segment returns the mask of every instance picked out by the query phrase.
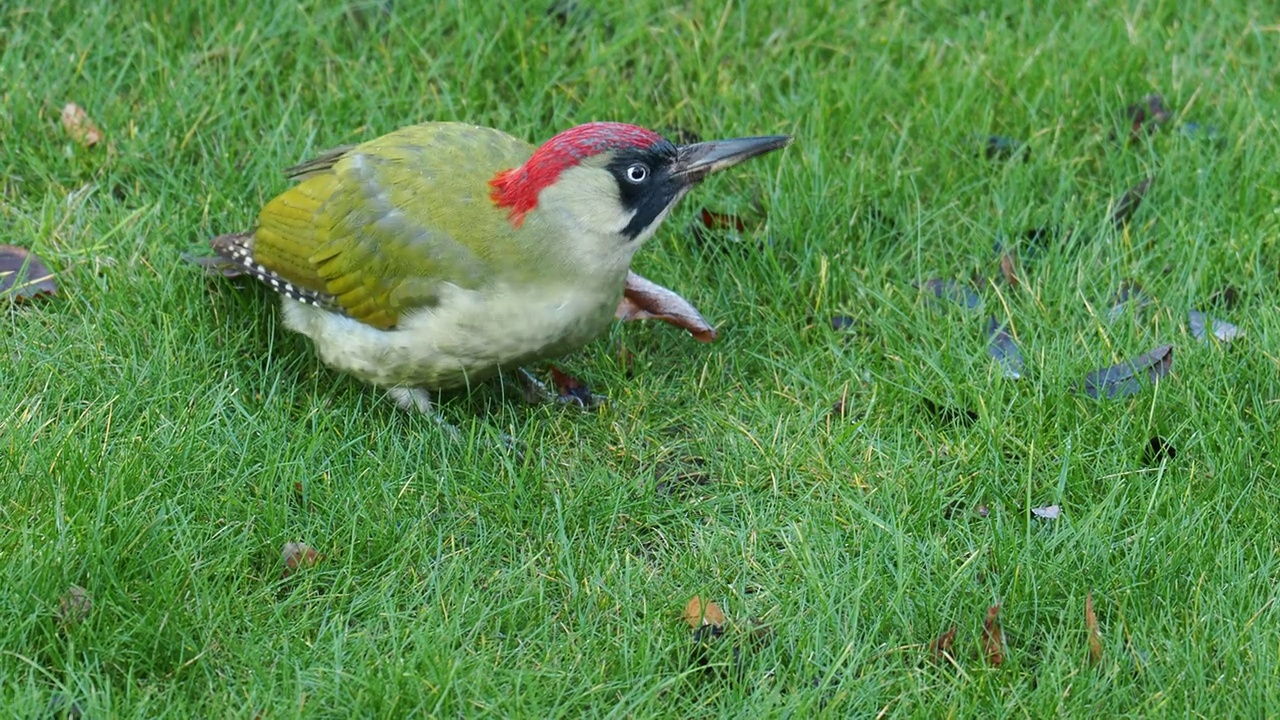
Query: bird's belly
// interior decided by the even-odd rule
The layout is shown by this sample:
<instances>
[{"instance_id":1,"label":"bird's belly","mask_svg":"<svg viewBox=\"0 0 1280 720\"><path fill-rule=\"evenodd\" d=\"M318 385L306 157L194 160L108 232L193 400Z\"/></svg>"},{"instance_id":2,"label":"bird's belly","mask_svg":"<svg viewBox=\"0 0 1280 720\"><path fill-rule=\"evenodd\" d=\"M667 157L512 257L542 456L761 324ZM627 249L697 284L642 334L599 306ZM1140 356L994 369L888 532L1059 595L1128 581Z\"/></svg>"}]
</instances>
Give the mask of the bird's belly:
<instances>
[{"instance_id":1,"label":"bird's belly","mask_svg":"<svg viewBox=\"0 0 1280 720\"><path fill-rule=\"evenodd\" d=\"M395 330L379 330L353 319L285 298L283 306L286 326L311 338L324 364L381 387L404 386L444 389L464 386L490 377L502 369L561 355L585 345L606 330L620 300L623 282L618 282L616 293L593 294L572 292L553 294L549 301L543 293L501 293L460 290L445 296L438 305L403 318Z\"/></svg>"}]
</instances>

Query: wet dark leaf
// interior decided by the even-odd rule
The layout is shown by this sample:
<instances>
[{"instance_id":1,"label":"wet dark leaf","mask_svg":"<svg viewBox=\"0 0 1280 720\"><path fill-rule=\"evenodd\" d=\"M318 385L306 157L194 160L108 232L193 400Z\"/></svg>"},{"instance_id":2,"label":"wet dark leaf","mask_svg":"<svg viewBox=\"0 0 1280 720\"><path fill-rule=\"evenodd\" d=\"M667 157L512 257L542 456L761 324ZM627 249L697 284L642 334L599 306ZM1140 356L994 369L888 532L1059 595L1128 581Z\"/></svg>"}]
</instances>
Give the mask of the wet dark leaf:
<instances>
[{"instance_id":1,"label":"wet dark leaf","mask_svg":"<svg viewBox=\"0 0 1280 720\"><path fill-rule=\"evenodd\" d=\"M1178 127L1178 134L1186 139L1211 145L1220 148L1225 146L1225 139L1216 126L1203 124L1196 122L1186 122Z\"/></svg>"},{"instance_id":2,"label":"wet dark leaf","mask_svg":"<svg viewBox=\"0 0 1280 720\"><path fill-rule=\"evenodd\" d=\"M838 331L848 330L854 328L856 324L856 320L851 317L843 315L835 315L830 320L830 325L833 330Z\"/></svg>"},{"instance_id":3,"label":"wet dark leaf","mask_svg":"<svg viewBox=\"0 0 1280 720\"><path fill-rule=\"evenodd\" d=\"M652 282L633 272L628 272L624 296L615 313L616 318L624 322L636 320L655 319L686 329L699 342L711 342L716 339L717 333L688 301L671 290Z\"/></svg>"},{"instance_id":4,"label":"wet dark leaf","mask_svg":"<svg viewBox=\"0 0 1280 720\"><path fill-rule=\"evenodd\" d=\"M1126 107L1126 116L1130 124L1130 142L1136 141L1141 138L1144 132L1149 133L1153 132L1171 119L1171 114L1165 106L1162 96L1158 94L1150 94L1141 101Z\"/></svg>"},{"instance_id":5,"label":"wet dark leaf","mask_svg":"<svg viewBox=\"0 0 1280 720\"><path fill-rule=\"evenodd\" d=\"M945 424L952 424L966 426L973 424L978 418L977 412L966 408L956 407L938 403L928 398L922 398L922 402L926 410L936 419Z\"/></svg>"},{"instance_id":6,"label":"wet dark leaf","mask_svg":"<svg viewBox=\"0 0 1280 720\"><path fill-rule=\"evenodd\" d=\"M1054 520L1060 517L1062 508L1058 505L1048 505L1034 508L1030 511L1033 515L1042 519L1050 520Z\"/></svg>"},{"instance_id":7,"label":"wet dark leaf","mask_svg":"<svg viewBox=\"0 0 1280 720\"><path fill-rule=\"evenodd\" d=\"M1030 160L1030 150L1021 142L1013 138L995 135L985 137L983 144L983 153L986 158L992 160L1007 160L1017 156L1021 150L1023 162Z\"/></svg>"},{"instance_id":8,"label":"wet dark leaf","mask_svg":"<svg viewBox=\"0 0 1280 720\"><path fill-rule=\"evenodd\" d=\"M1141 378L1145 377L1152 385L1169 373L1172 367L1174 346L1165 344L1145 354L1110 367L1091 372L1085 378L1083 390L1086 395L1096 399L1101 397L1112 398L1132 395L1140 391L1143 385Z\"/></svg>"},{"instance_id":9,"label":"wet dark leaf","mask_svg":"<svg viewBox=\"0 0 1280 720\"><path fill-rule=\"evenodd\" d=\"M87 717L81 705L62 693L55 693L50 698L43 717L47 720L83 720Z\"/></svg>"},{"instance_id":10,"label":"wet dark leaf","mask_svg":"<svg viewBox=\"0 0 1280 720\"><path fill-rule=\"evenodd\" d=\"M998 321L993 315L989 320L987 329L988 339L988 352L1001 366L1003 375L1010 379L1020 379L1024 371L1024 364L1023 357L1018 346L1013 338Z\"/></svg>"},{"instance_id":11,"label":"wet dark leaf","mask_svg":"<svg viewBox=\"0 0 1280 720\"><path fill-rule=\"evenodd\" d=\"M1085 609L1085 624L1088 637L1089 657L1090 663L1095 665L1103 659L1103 647L1100 634L1098 620L1094 609L1091 590L1086 596Z\"/></svg>"},{"instance_id":12,"label":"wet dark leaf","mask_svg":"<svg viewBox=\"0 0 1280 720\"><path fill-rule=\"evenodd\" d=\"M999 616L1000 605L998 603L989 608L983 621L982 642L984 656L987 662L993 666L1000 666L1004 659L1004 638Z\"/></svg>"},{"instance_id":13,"label":"wet dark leaf","mask_svg":"<svg viewBox=\"0 0 1280 720\"><path fill-rule=\"evenodd\" d=\"M79 624L89 617L93 605L92 598L88 591L77 585L71 585L59 599L59 604L57 614L58 619L65 629Z\"/></svg>"},{"instance_id":14,"label":"wet dark leaf","mask_svg":"<svg viewBox=\"0 0 1280 720\"><path fill-rule=\"evenodd\" d=\"M1240 292L1233 286L1228 285L1214 292L1207 301L1209 306L1215 307L1226 310L1234 309L1237 305L1240 299Z\"/></svg>"},{"instance_id":15,"label":"wet dark leaf","mask_svg":"<svg viewBox=\"0 0 1280 720\"><path fill-rule=\"evenodd\" d=\"M952 302L970 310L978 308L981 304L981 298L969 284L950 279L933 278L916 284L916 287L932 294L935 298Z\"/></svg>"},{"instance_id":16,"label":"wet dark leaf","mask_svg":"<svg viewBox=\"0 0 1280 720\"><path fill-rule=\"evenodd\" d=\"M1001 273L1007 284L1012 288L1017 288L1020 284L1020 280L1017 273L1017 258L1015 253L1011 252L1006 252L1001 256L999 265Z\"/></svg>"},{"instance_id":17,"label":"wet dark leaf","mask_svg":"<svg viewBox=\"0 0 1280 720\"><path fill-rule=\"evenodd\" d=\"M929 655L936 662L948 661L954 658L952 650L957 629L954 625L949 628L929 643Z\"/></svg>"},{"instance_id":18,"label":"wet dark leaf","mask_svg":"<svg viewBox=\"0 0 1280 720\"><path fill-rule=\"evenodd\" d=\"M24 248L10 245L0 245L0 300L22 301L57 293L53 274L38 257Z\"/></svg>"},{"instance_id":19,"label":"wet dark leaf","mask_svg":"<svg viewBox=\"0 0 1280 720\"><path fill-rule=\"evenodd\" d=\"M90 118L84 109L75 103L67 103L64 107L61 114L61 121L65 131L76 142L86 147L93 147L103 140L104 136L102 132Z\"/></svg>"},{"instance_id":20,"label":"wet dark leaf","mask_svg":"<svg viewBox=\"0 0 1280 720\"><path fill-rule=\"evenodd\" d=\"M1155 178L1149 176L1145 178L1135 186L1125 191L1115 203L1111 219L1113 225L1116 229L1120 229L1129 222L1140 206L1145 195Z\"/></svg>"},{"instance_id":21,"label":"wet dark leaf","mask_svg":"<svg viewBox=\"0 0 1280 720\"><path fill-rule=\"evenodd\" d=\"M550 368L557 397L557 402L576 405L584 409L591 409L596 407L601 400L592 393L587 383L576 377L565 373L553 364Z\"/></svg>"},{"instance_id":22,"label":"wet dark leaf","mask_svg":"<svg viewBox=\"0 0 1280 720\"><path fill-rule=\"evenodd\" d=\"M297 542L288 542L283 547L281 553L283 568L282 577L287 578L293 574L315 565L323 558L314 549L305 543Z\"/></svg>"},{"instance_id":23,"label":"wet dark leaf","mask_svg":"<svg viewBox=\"0 0 1280 720\"><path fill-rule=\"evenodd\" d=\"M1225 343L1230 342L1240 336L1241 332L1236 325L1210 317L1202 312L1192 309L1189 313L1189 329L1197 341L1204 342L1212 337L1219 342Z\"/></svg>"},{"instance_id":24,"label":"wet dark leaf","mask_svg":"<svg viewBox=\"0 0 1280 720\"><path fill-rule=\"evenodd\" d=\"M1135 281L1125 281L1111 301L1111 307L1108 313L1108 321L1113 323L1121 317L1130 309L1136 310L1151 304L1152 300L1140 284Z\"/></svg>"},{"instance_id":25,"label":"wet dark leaf","mask_svg":"<svg viewBox=\"0 0 1280 720\"><path fill-rule=\"evenodd\" d=\"M707 471L708 462L704 457L690 456L671 462L661 462L655 467L654 474L658 479L655 486L655 492L660 495L669 496L698 487L709 485L712 481L711 475Z\"/></svg>"},{"instance_id":26,"label":"wet dark leaf","mask_svg":"<svg viewBox=\"0 0 1280 720\"><path fill-rule=\"evenodd\" d=\"M1150 438L1144 450L1143 459L1144 465L1151 467L1157 466L1164 462L1176 459L1177 455L1177 451L1173 444L1158 435Z\"/></svg>"}]
</instances>

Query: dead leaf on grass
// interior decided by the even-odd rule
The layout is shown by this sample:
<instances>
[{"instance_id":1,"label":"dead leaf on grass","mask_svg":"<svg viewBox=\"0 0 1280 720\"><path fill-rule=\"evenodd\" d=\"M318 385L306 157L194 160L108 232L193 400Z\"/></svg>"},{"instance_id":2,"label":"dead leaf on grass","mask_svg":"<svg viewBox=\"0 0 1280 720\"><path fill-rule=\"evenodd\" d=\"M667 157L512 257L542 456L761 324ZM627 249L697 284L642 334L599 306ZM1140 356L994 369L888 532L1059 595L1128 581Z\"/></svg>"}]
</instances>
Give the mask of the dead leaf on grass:
<instances>
[{"instance_id":1,"label":"dead leaf on grass","mask_svg":"<svg viewBox=\"0 0 1280 720\"><path fill-rule=\"evenodd\" d=\"M1092 591L1086 595L1085 610L1085 624L1088 635L1089 657L1091 664L1097 664L1103 659L1103 647L1100 635L1099 626L1092 599Z\"/></svg>"},{"instance_id":2,"label":"dead leaf on grass","mask_svg":"<svg viewBox=\"0 0 1280 720\"><path fill-rule=\"evenodd\" d=\"M1205 313L1192 309L1189 313L1189 329L1197 341L1205 342L1211 337L1222 343L1230 342L1242 334L1238 326L1231 323L1207 316Z\"/></svg>"},{"instance_id":3,"label":"dead leaf on grass","mask_svg":"<svg viewBox=\"0 0 1280 720\"><path fill-rule=\"evenodd\" d=\"M951 301L967 309L976 309L981 303L981 298L970 285L951 279L933 278L916 284L916 287L932 294L936 299Z\"/></svg>"},{"instance_id":4,"label":"dead leaf on grass","mask_svg":"<svg viewBox=\"0 0 1280 720\"><path fill-rule=\"evenodd\" d=\"M682 619L695 630L707 625L723 627L726 621L724 613L714 601L706 601L699 596L694 595L687 603L682 614Z\"/></svg>"},{"instance_id":5,"label":"dead leaf on grass","mask_svg":"<svg viewBox=\"0 0 1280 720\"><path fill-rule=\"evenodd\" d=\"M717 333L688 301L674 292L648 280L633 272L628 272L624 296L615 313L616 318L624 322L636 320L655 319L686 329L699 342L711 342L716 339Z\"/></svg>"},{"instance_id":6,"label":"dead leaf on grass","mask_svg":"<svg viewBox=\"0 0 1280 720\"><path fill-rule=\"evenodd\" d=\"M315 549L302 542L289 542L283 546L281 554L283 566L282 577L286 578L295 573L314 566L323 558Z\"/></svg>"},{"instance_id":7,"label":"dead leaf on grass","mask_svg":"<svg viewBox=\"0 0 1280 720\"><path fill-rule=\"evenodd\" d=\"M1143 461L1146 466L1156 466L1166 461L1171 461L1176 459L1178 453L1175 447L1172 443L1157 435L1153 435L1149 440L1143 454Z\"/></svg>"},{"instance_id":8,"label":"dead leaf on grass","mask_svg":"<svg viewBox=\"0 0 1280 720\"><path fill-rule=\"evenodd\" d=\"M89 117L85 110L76 103L72 102L65 105L61 113L61 121L65 130L74 141L86 147L93 147L104 139L103 133Z\"/></svg>"},{"instance_id":9,"label":"dead leaf on grass","mask_svg":"<svg viewBox=\"0 0 1280 720\"><path fill-rule=\"evenodd\" d=\"M11 245L0 245L0 299L22 301L57 293L53 274L39 258L24 248Z\"/></svg>"},{"instance_id":10,"label":"dead leaf on grass","mask_svg":"<svg viewBox=\"0 0 1280 720\"><path fill-rule=\"evenodd\" d=\"M1135 186L1125 191L1115 203L1111 219L1113 225L1116 229L1120 229L1129 222L1140 206L1145 195L1153 181L1153 177L1148 176Z\"/></svg>"},{"instance_id":11,"label":"dead leaf on grass","mask_svg":"<svg viewBox=\"0 0 1280 720\"><path fill-rule=\"evenodd\" d=\"M1013 338L998 321L993 315L989 320L988 327L988 353L1000 364L1003 375L1007 378L1016 380L1021 378L1025 368L1023 357L1018 346Z\"/></svg>"},{"instance_id":12,"label":"dead leaf on grass","mask_svg":"<svg viewBox=\"0 0 1280 720\"><path fill-rule=\"evenodd\" d=\"M1031 513L1037 517L1048 520L1054 520L1061 516L1061 506L1054 504L1031 509Z\"/></svg>"},{"instance_id":13,"label":"dead leaf on grass","mask_svg":"<svg viewBox=\"0 0 1280 720\"><path fill-rule=\"evenodd\" d=\"M930 642L928 651L931 658L935 661L940 662L946 660L950 660L954 658L952 649L957 630L956 626L951 626L949 629L942 633Z\"/></svg>"},{"instance_id":14,"label":"dead leaf on grass","mask_svg":"<svg viewBox=\"0 0 1280 720\"><path fill-rule=\"evenodd\" d=\"M1132 104L1127 107L1125 112L1130 124L1130 142L1135 141L1139 139L1144 131L1148 133L1153 132L1165 123L1171 119L1171 114L1165 105L1162 96L1158 94L1150 94L1137 103Z\"/></svg>"},{"instance_id":15,"label":"dead leaf on grass","mask_svg":"<svg viewBox=\"0 0 1280 720\"><path fill-rule=\"evenodd\" d=\"M89 592L79 585L71 585L59 599L57 615L59 622L65 627L71 627L77 625L85 620L92 610L92 598Z\"/></svg>"},{"instance_id":16,"label":"dead leaf on grass","mask_svg":"<svg viewBox=\"0 0 1280 720\"><path fill-rule=\"evenodd\" d=\"M1146 293L1141 284L1135 281L1125 280L1121 285L1115 296L1111 299L1111 306L1108 312L1108 322L1113 323L1121 317L1130 309L1136 310L1147 306L1153 302L1150 296Z\"/></svg>"},{"instance_id":17,"label":"dead leaf on grass","mask_svg":"<svg viewBox=\"0 0 1280 720\"><path fill-rule=\"evenodd\" d=\"M1002 254L1000 260L1000 267L1001 273L1008 285L1012 288L1016 288L1020 285L1020 280L1017 273L1017 261L1016 254L1012 251Z\"/></svg>"},{"instance_id":18,"label":"dead leaf on grass","mask_svg":"<svg viewBox=\"0 0 1280 720\"><path fill-rule=\"evenodd\" d=\"M1004 641L1002 627L998 616L1000 607L998 603L989 608L983 622L982 639L983 653L987 663L997 667L1002 664L1004 657Z\"/></svg>"},{"instance_id":19,"label":"dead leaf on grass","mask_svg":"<svg viewBox=\"0 0 1280 720\"><path fill-rule=\"evenodd\" d=\"M1146 377L1149 382L1154 384L1169 373L1172 367L1174 346L1164 345L1138 357L1120 363L1110 367L1093 371L1086 376L1083 387L1083 392L1090 397L1097 399L1101 397L1112 398L1132 395L1140 391L1143 386L1142 377Z\"/></svg>"}]
</instances>

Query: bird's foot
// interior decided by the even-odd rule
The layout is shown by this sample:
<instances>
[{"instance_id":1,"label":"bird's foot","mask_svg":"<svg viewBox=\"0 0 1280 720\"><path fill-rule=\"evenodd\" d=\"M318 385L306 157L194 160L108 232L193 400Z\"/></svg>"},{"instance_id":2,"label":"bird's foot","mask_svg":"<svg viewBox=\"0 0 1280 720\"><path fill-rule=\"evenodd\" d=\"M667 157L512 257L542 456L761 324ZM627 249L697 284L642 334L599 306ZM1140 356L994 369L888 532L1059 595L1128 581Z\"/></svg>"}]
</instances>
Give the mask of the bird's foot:
<instances>
[{"instance_id":1,"label":"bird's foot","mask_svg":"<svg viewBox=\"0 0 1280 720\"><path fill-rule=\"evenodd\" d=\"M396 386L387 389L388 396L401 408L407 411L423 414L430 417L453 439L459 439L461 434L459 429L445 420L435 409L430 393L423 388L413 387Z\"/></svg>"},{"instance_id":2,"label":"bird's foot","mask_svg":"<svg viewBox=\"0 0 1280 720\"><path fill-rule=\"evenodd\" d=\"M607 396L591 393L586 384L570 377L574 384L560 392L554 391L524 368L516 368L522 385L524 398L529 404L536 405L555 403L566 405L575 405L583 409L590 410L607 401Z\"/></svg>"}]
</instances>

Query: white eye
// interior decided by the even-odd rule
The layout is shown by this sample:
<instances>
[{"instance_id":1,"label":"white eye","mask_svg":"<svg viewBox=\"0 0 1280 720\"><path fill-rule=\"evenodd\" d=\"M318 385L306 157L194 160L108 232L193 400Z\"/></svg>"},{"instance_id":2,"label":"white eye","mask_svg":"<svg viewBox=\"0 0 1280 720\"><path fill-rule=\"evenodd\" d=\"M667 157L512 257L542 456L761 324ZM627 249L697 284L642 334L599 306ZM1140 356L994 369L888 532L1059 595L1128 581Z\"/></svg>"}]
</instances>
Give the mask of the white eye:
<instances>
[{"instance_id":1,"label":"white eye","mask_svg":"<svg viewBox=\"0 0 1280 720\"><path fill-rule=\"evenodd\" d=\"M626 173L626 177L628 181L634 184L639 184L645 181L649 174L649 169L643 164L635 164L627 168Z\"/></svg>"}]
</instances>

